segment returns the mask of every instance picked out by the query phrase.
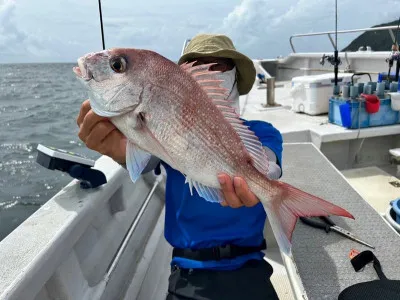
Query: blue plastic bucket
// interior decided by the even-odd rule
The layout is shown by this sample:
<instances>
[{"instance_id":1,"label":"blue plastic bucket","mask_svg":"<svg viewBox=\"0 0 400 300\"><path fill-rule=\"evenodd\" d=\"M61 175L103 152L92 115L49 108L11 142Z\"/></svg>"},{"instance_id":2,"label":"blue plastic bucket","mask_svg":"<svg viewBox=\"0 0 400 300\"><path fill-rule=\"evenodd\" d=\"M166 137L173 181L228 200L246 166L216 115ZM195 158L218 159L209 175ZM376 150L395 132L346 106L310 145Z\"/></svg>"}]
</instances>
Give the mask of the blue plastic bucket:
<instances>
[{"instance_id":1,"label":"blue plastic bucket","mask_svg":"<svg viewBox=\"0 0 400 300\"><path fill-rule=\"evenodd\" d=\"M347 128L350 128L352 124L351 113L351 107L349 103L347 101L346 103L340 104L339 108L342 122L343 126Z\"/></svg>"},{"instance_id":2,"label":"blue plastic bucket","mask_svg":"<svg viewBox=\"0 0 400 300\"><path fill-rule=\"evenodd\" d=\"M391 200L391 204L394 211L396 215L396 223L400 224L400 198L397 199L392 201Z\"/></svg>"}]
</instances>

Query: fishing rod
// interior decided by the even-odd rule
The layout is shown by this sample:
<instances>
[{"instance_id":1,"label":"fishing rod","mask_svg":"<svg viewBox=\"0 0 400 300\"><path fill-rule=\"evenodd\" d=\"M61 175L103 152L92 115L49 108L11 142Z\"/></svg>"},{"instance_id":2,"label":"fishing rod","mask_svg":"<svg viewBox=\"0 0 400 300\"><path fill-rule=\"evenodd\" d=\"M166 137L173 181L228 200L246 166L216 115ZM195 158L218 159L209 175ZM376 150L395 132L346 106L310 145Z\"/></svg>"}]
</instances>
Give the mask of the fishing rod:
<instances>
[{"instance_id":1,"label":"fishing rod","mask_svg":"<svg viewBox=\"0 0 400 300\"><path fill-rule=\"evenodd\" d=\"M98 0L99 11L100 21L101 29L102 45L104 51L105 49L104 33L103 26L102 12L101 5L101 0Z\"/></svg>"},{"instance_id":2,"label":"fishing rod","mask_svg":"<svg viewBox=\"0 0 400 300\"><path fill-rule=\"evenodd\" d=\"M400 23L400 19L399 17L397 32L396 30L396 35L394 45L393 45L395 49L394 49L396 52L396 69L395 78L395 82L398 82L399 77L400 65L399 61L400 59L399 47L397 43L397 39L399 31Z\"/></svg>"},{"instance_id":3,"label":"fishing rod","mask_svg":"<svg viewBox=\"0 0 400 300\"><path fill-rule=\"evenodd\" d=\"M73 152L46 146L39 143L37 149L38 153L36 160L37 163L46 168L52 170L58 170L67 173L72 177L76 179L80 182L80 187L83 189L97 188L97 187L107 183L107 179L103 172L93 168L96 162ZM101 33L103 50L105 50L105 46L101 5L101 1L98 0L100 17Z\"/></svg>"},{"instance_id":4,"label":"fishing rod","mask_svg":"<svg viewBox=\"0 0 400 300\"><path fill-rule=\"evenodd\" d=\"M339 52L337 48L337 4L337 0L335 0L335 49L333 61L335 76L335 86L333 90L333 94L335 95L339 95L340 94L340 90L337 83L338 83L338 80L339 66L341 63L339 56Z\"/></svg>"},{"instance_id":5,"label":"fishing rod","mask_svg":"<svg viewBox=\"0 0 400 300\"><path fill-rule=\"evenodd\" d=\"M338 86L338 67L341 63L341 61L338 54L337 41L337 34L338 36L337 29L338 20L337 7L337 0L335 0L335 36L334 51L334 55L330 55L330 56L324 54L321 59L320 62L321 65L324 65L326 59L331 65L335 66L334 67L334 95L339 95L340 91L339 87Z\"/></svg>"},{"instance_id":6,"label":"fishing rod","mask_svg":"<svg viewBox=\"0 0 400 300\"><path fill-rule=\"evenodd\" d=\"M399 29L400 23L400 19L399 17L398 25L394 42L391 49L392 51L391 55L386 60L389 66L388 74L387 75L387 79L390 84L391 80L390 74L394 61L395 60L397 56L396 73L396 77L395 81L398 81L399 64L398 57L398 49L397 40Z\"/></svg>"},{"instance_id":7,"label":"fishing rod","mask_svg":"<svg viewBox=\"0 0 400 300\"><path fill-rule=\"evenodd\" d=\"M335 42L334 61L334 65L335 83L334 94L337 95L339 94L338 83L338 67L340 63L340 60L338 56L337 39L337 26L338 22L337 7L337 0L335 0Z\"/></svg>"}]
</instances>

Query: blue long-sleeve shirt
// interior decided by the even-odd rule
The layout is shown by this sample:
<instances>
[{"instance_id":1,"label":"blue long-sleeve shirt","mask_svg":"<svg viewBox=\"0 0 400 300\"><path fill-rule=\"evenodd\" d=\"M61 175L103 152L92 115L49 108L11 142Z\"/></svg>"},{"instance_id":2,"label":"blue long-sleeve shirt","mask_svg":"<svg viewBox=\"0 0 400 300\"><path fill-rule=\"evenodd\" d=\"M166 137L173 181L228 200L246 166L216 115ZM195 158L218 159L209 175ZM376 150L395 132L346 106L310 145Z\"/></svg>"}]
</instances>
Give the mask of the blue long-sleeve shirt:
<instances>
[{"instance_id":1,"label":"blue long-sleeve shirt","mask_svg":"<svg viewBox=\"0 0 400 300\"><path fill-rule=\"evenodd\" d=\"M198 249L231 244L246 246L259 246L263 240L263 230L266 219L266 214L261 202L252 207L242 207L238 208L224 207L217 203L210 202L200 197L194 189L192 197L188 184L185 184L185 177L178 171L162 161L167 173L165 207L166 205L165 228L165 238L173 247ZM229 270L238 268L250 259L263 259L263 252L257 252L230 259L225 259L217 261L197 261L179 257L174 257L170 264L175 264L183 268L202 268L224 270ZM270 124L262 121L244 121L246 125L253 131L263 145L267 147L275 153L278 165L281 166L282 158L282 137L279 131Z\"/></svg>"}]
</instances>

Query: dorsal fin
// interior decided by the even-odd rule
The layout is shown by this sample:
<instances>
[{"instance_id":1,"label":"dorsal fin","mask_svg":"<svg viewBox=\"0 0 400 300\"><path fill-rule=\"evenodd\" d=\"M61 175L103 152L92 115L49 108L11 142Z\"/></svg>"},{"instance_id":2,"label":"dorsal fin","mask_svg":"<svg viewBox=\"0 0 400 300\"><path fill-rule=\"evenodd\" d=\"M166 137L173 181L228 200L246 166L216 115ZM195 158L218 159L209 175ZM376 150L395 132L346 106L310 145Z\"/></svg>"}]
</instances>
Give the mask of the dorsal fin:
<instances>
[{"instance_id":1,"label":"dorsal fin","mask_svg":"<svg viewBox=\"0 0 400 300\"><path fill-rule=\"evenodd\" d=\"M194 62L181 64L182 69L189 73L202 87L212 101L234 128L244 144L252 159L252 163L255 168L267 177L268 171L268 156L257 136L247 126L243 125L243 121L231 106L228 104L232 101L226 100L228 90L221 86L224 80L218 79L215 75L222 73L219 71L209 71L209 69L214 63L198 65L199 66L193 66Z\"/></svg>"},{"instance_id":2,"label":"dorsal fin","mask_svg":"<svg viewBox=\"0 0 400 300\"><path fill-rule=\"evenodd\" d=\"M195 61L188 63L186 62L180 65L180 67L184 70L186 70L192 67L195 62Z\"/></svg>"}]
</instances>

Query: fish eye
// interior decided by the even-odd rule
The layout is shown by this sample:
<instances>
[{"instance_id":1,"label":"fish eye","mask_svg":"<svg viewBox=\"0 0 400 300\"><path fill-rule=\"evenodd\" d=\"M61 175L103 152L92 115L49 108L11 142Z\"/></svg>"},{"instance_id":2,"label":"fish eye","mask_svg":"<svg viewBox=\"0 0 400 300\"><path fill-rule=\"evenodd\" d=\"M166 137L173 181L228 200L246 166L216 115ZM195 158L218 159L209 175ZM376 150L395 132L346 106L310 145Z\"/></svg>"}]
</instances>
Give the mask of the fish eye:
<instances>
[{"instance_id":1,"label":"fish eye","mask_svg":"<svg viewBox=\"0 0 400 300\"><path fill-rule=\"evenodd\" d=\"M117 73L123 73L126 69L126 60L122 57L115 57L110 60L110 65L113 70Z\"/></svg>"}]
</instances>

